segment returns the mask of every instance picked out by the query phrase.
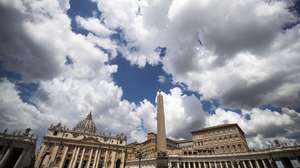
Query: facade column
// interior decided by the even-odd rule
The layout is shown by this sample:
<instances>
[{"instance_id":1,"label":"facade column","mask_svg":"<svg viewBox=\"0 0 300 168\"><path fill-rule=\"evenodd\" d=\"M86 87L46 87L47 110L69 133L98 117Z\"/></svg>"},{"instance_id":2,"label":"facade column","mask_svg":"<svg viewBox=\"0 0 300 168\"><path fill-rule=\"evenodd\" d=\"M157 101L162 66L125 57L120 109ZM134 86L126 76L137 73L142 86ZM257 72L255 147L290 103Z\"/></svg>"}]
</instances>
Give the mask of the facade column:
<instances>
[{"instance_id":1,"label":"facade column","mask_svg":"<svg viewBox=\"0 0 300 168\"><path fill-rule=\"evenodd\" d=\"M36 158L36 161L34 167L39 167L41 163L41 161L42 155L43 155L46 148L46 145L44 144L42 144L38 154Z\"/></svg>"},{"instance_id":2,"label":"facade column","mask_svg":"<svg viewBox=\"0 0 300 168\"><path fill-rule=\"evenodd\" d=\"M201 166L201 162L198 162L198 167L201 168L203 168Z\"/></svg>"},{"instance_id":3,"label":"facade column","mask_svg":"<svg viewBox=\"0 0 300 168\"><path fill-rule=\"evenodd\" d=\"M193 167L196 168L196 162L193 162Z\"/></svg>"},{"instance_id":4,"label":"facade column","mask_svg":"<svg viewBox=\"0 0 300 168\"><path fill-rule=\"evenodd\" d=\"M98 156L96 164L96 168L98 168L99 163L101 159L101 155L102 151L103 150L99 149ZM123 161L122 160L122 162L123 162Z\"/></svg>"},{"instance_id":5,"label":"facade column","mask_svg":"<svg viewBox=\"0 0 300 168\"><path fill-rule=\"evenodd\" d=\"M177 168L180 168L180 164L181 163L177 162Z\"/></svg>"},{"instance_id":6,"label":"facade column","mask_svg":"<svg viewBox=\"0 0 300 168\"><path fill-rule=\"evenodd\" d=\"M64 164L66 155L68 150L68 146L65 146L63 150L63 152L61 160L59 166L59 168L62 168Z\"/></svg>"},{"instance_id":7,"label":"facade column","mask_svg":"<svg viewBox=\"0 0 300 168\"><path fill-rule=\"evenodd\" d=\"M183 168L186 168L186 162L183 162Z\"/></svg>"},{"instance_id":8,"label":"facade column","mask_svg":"<svg viewBox=\"0 0 300 168\"><path fill-rule=\"evenodd\" d=\"M95 167L97 160L98 154L98 150L97 148L94 155L94 159L92 168L96 168Z\"/></svg>"},{"instance_id":9,"label":"facade column","mask_svg":"<svg viewBox=\"0 0 300 168\"><path fill-rule=\"evenodd\" d=\"M220 163L220 167L223 168L224 168L222 163L224 162L222 161L218 162Z\"/></svg>"},{"instance_id":10,"label":"facade column","mask_svg":"<svg viewBox=\"0 0 300 168\"><path fill-rule=\"evenodd\" d=\"M245 160L241 161L243 162L244 168L247 168L246 161Z\"/></svg>"},{"instance_id":11,"label":"facade column","mask_svg":"<svg viewBox=\"0 0 300 168\"><path fill-rule=\"evenodd\" d=\"M108 154L108 150L107 148L105 154L104 165L102 165L106 168L107 168L107 164Z\"/></svg>"},{"instance_id":12,"label":"facade column","mask_svg":"<svg viewBox=\"0 0 300 168\"><path fill-rule=\"evenodd\" d=\"M52 162L54 162L58 151L59 146L57 145L54 147L53 148L51 152L49 163L51 164L55 164Z\"/></svg>"},{"instance_id":13,"label":"facade column","mask_svg":"<svg viewBox=\"0 0 300 168\"><path fill-rule=\"evenodd\" d=\"M260 167L258 160L255 160L257 168L261 168Z\"/></svg>"},{"instance_id":14,"label":"facade column","mask_svg":"<svg viewBox=\"0 0 300 168\"><path fill-rule=\"evenodd\" d=\"M191 162L188 162L188 168L191 168Z\"/></svg>"},{"instance_id":15,"label":"facade column","mask_svg":"<svg viewBox=\"0 0 300 168\"><path fill-rule=\"evenodd\" d=\"M262 159L262 161L264 168L267 168L267 166L264 159Z\"/></svg>"},{"instance_id":16,"label":"facade column","mask_svg":"<svg viewBox=\"0 0 300 168\"><path fill-rule=\"evenodd\" d=\"M72 150L72 155L68 168L72 168L73 161L76 154L77 148L78 147L74 147L73 152Z\"/></svg>"},{"instance_id":17,"label":"facade column","mask_svg":"<svg viewBox=\"0 0 300 168\"><path fill-rule=\"evenodd\" d=\"M73 161L72 168L75 168L76 166L78 155L80 151L80 147L78 147L76 153L76 154Z\"/></svg>"},{"instance_id":18,"label":"facade column","mask_svg":"<svg viewBox=\"0 0 300 168\"><path fill-rule=\"evenodd\" d=\"M209 168L213 167L210 165L213 163L209 162L208 161L209 165Z\"/></svg>"},{"instance_id":19,"label":"facade column","mask_svg":"<svg viewBox=\"0 0 300 168\"><path fill-rule=\"evenodd\" d=\"M204 168L207 168L206 163L207 162L203 162L204 166Z\"/></svg>"},{"instance_id":20,"label":"facade column","mask_svg":"<svg viewBox=\"0 0 300 168\"><path fill-rule=\"evenodd\" d=\"M87 167L89 168L90 165L93 152L93 147L90 152L89 158L87 163Z\"/></svg>"},{"instance_id":21,"label":"facade column","mask_svg":"<svg viewBox=\"0 0 300 168\"><path fill-rule=\"evenodd\" d=\"M12 147L8 148L8 149L4 155L0 162L0 167L4 167L4 166L12 152Z\"/></svg>"},{"instance_id":22,"label":"facade column","mask_svg":"<svg viewBox=\"0 0 300 168\"><path fill-rule=\"evenodd\" d=\"M226 168L229 168L228 163L229 162L225 161Z\"/></svg>"},{"instance_id":23,"label":"facade column","mask_svg":"<svg viewBox=\"0 0 300 168\"><path fill-rule=\"evenodd\" d=\"M77 167L81 168L83 159L84 159L85 149L85 147L84 147L81 153L81 158L80 159L79 166Z\"/></svg>"},{"instance_id":24,"label":"facade column","mask_svg":"<svg viewBox=\"0 0 300 168\"><path fill-rule=\"evenodd\" d=\"M249 160L250 166L250 168L254 168L253 164L251 160Z\"/></svg>"},{"instance_id":25,"label":"facade column","mask_svg":"<svg viewBox=\"0 0 300 168\"><path fill-rule=\"evenodd\" d=\"M121 168L123 168L125 164L125 154L126 156L125 151L122 151L121 162ZM100 159L101 159L101 158L100 157Z\"/></svg>"},{"instance_id":26,"label":"facade column","mask_svg":"<svg viewBox=\"0 0 300 168\"><path fill-rule=\"evenodd\" d=\"M216 161L214 162L215 168L219 168L217 166L217 162Z\"/></svg>"},{"instance_id":27,"label":"facade column","mask_svg":"<svg viewBox=\"0 0 300 168\"><path fill-rule=\"evenodd\" d=\"M112 160L111 158L112 162L111 160L112 165L111 163L111 168L114 168L115 166L115 164L116 160L115 162L116 155L116 151L112 151Z\"/></svg>"},{"instance_id":28,"label":"facade column","mask_svg":"<svg viewBox=\"0 0 300 168\"><path fill-rule=\"evenodd\" d=\"M26 154L26 150L24 149L23 148L22 152L14 166L14 168L17 168L22 167L22 160L25 154Z\"/></svg>"},{"instance_id":29,"label":"facade column","mask_svg":"<svg viewBox=\"0 0 300 168\"><path fill-rule=\"evenodd\" d=\"M231 162L230 160L232 167L232 168L236 168L235 167L232 160Z\"/></svg>"}]
</instances>

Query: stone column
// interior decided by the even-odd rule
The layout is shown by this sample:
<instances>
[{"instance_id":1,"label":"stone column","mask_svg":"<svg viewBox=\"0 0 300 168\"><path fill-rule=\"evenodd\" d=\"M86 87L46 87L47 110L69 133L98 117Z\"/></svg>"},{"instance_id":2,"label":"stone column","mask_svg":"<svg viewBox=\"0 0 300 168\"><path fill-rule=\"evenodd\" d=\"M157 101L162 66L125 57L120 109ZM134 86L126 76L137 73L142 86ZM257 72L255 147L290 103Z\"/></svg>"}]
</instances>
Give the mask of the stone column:
<instances>
[{"instance_id":1,"label":"stone column","mask_svg":"<svg viewBox=\"0 0 300 168\"><path fill-rule=\"evenodd\" d=\"M116 151L112 151L112 157L111 161L112 165L111 163L111 168L114 168L115 164L116 160L115 162L116 155Z\"/></svg>"},{"instance_id":2,"label":"stone column","mask_svg":"<svg viewBox=\"0 0 300 168\"><path fill-rule=\"evenodd\" d=\"M45 144L42 144L40 149L36 158L36 161L34 167L36 168L40 166L41 162L42 156L44 153L46 146Z\"/></svg>"},{"instance_id":3,"label":"stone column","mask_svg":"<svg viewBox=\"0 0 300 168\"><path fill-rule=\"evenodd\" d=\"M223 168L224 168L223 165L223 161L218 162L220 163L220 167Z\"/></svg>"},{"instance_id":4,"label":"stone column","mask_svg":"<svg viewBox=\"0 0 300 168\"><path fill-rule=\"evenodd\" d=\"M177 162L177 168L180 168L180 164L181 163Z\"/></svg>"},{"instance_id":5,"label":"stone column","mask_svg":"<svg viewBox=\"0 0 300 168\"><path fill-rule=\"evenodd\" d=\"M250 166L250 168L254 168L253 164L251 160L249 160Z\"/></svg>"},{"instance_id":6,"label":"stone column","mask_svg":"<svg viewBox=\"0 0 300 168\"><path fill-rule=\"evenodd\" d=\"M246 168L247 168L247 166L245 160L241 161L243 162L243 166Z\"/></svg>"},{"instance_id":7,"label":"stone column","mask_svg":"<svg viewBox=\"0 0 300 168\"><path fill-rule=\"evenodd\" d=\"M203 162L204 166L204 168L207 168L206 163L207 162Z\"/></svg>"},{"instance_id":8,"label":"stone column","mask_svg":"<svg viewBox=\"0 0 300 168\"><path fill-rule=\"evenodd\" d=\"M255 160L257 167L258 168L260 168L260 166L258 162L258 160Z\"/></svg>"},{"instance_id":9,"label":"stone column","mask_svg":"<svg viewBox=\"0 0 300 168\"><path fill-rule=\"evenodd\" d=\"M201 168L202 168L201 163L202 162L198 162L198 167Z\"/></svg>"},{"instance_id":10,"label":"stone column","mask_svg":"<svg viewBox=\"0 0 300 168\"><path fill-rule=\"evenodd\" d=\"M4 166L12 152L12 147L8 148L8 149L4 155L0 162L0 167L4 167Z\"/></svg>"},{"instance_id":11,"label":"stone column","mask_svg":"<svg viewBox=\"0 0 300 168\"><path fill-rule=\"evenodd\" d=\"M226 168L229 168L228 163L229 162L225 161Z\"/></svg>"},{"instance_id":12,"label":"stone column","mask_svg":"<svg viewBox=\"0 0 300 168\"><path fill-rule=\"evenodd\" d=\"M232 168L236 168L235 167L232 160L231 162L230 160L232 167Z\"/></svg>"},{"instance_id":13,"label":"stone column","mask_svg":"<svg viewBox=\"0 0 300 168\"><path fill-rule=\"evenodd\" d=\"M125 151L122 151L121 162L122 160L121 164L121 168L123 168L125 164Z\"/></svg>"},{"instance_id":14,"label":"stone column","mask_svg":"<svg viewBox=\"0 0 300 168\"><path fill-rule=\"evenodd\" d=\"M84 147L81 153L81 158L80 159L79 166L77 167L81 168L84 157L85 151L85 147Z\"/></svg>"},{"instance_id":15,"label":"stone column","mask_svg":"<svg viewBox=\"0 0 300 168\"><path fill-rule=\"evenodd\" d=\"M186 168L186 164L185 163L187 162L183 162L183 168Z\"/></svg>"},{"instance_id":16,"label":"stone column","mask_svg":"<svg viewBox=\"0 0 300 168\"><path fill-rule=\"evenodd\" d=\"M14 166L14 168L21 168L22 166L22 160L24 156L27 152L26 153L26 149L23 149L22 152Z\"/></svg>"},{"instance_id":17,"label":"stone column","mask_svg":"<svg viewBox=\"0 0 300 168\"><path fill-rule=\"evenodd\" d=\"M87 164L87 167L91 166L90 165L93 152L93 149L91 149L89 157Z\"/></svg>"},{"instance_id":18,"label":"stone column","mask_svg":"<svg viewBox=\"0 0 300 168\"><path fill-rule=\"evenodd\" d=\"M72 155L68 168L72 168L74 158L76 154L77 148L78 147L74 147L72 154Z\"/></svg>"},{"instance_id":19,"label":"stone column","mask_svg":"<svg viewBox=\"0 0 300 168\"><path fill-rule=\"evenodd\" d=\"M98 154L98 150L97 148L94 155L94 159L92 168L96 168L95 167L97 160Z\"/></svg>"},{"instance_id":20,"label":"stone column","mask_svg":"<svg viewBox=\"0 0 300 168\"><path fill-rule=\"evenodd\" d=\"M66 155L68 150L68 146L65 146L63 150L63 152L61 160L59 166L59 168L63 168L63 167L65 160Z\"/></svg>"},{"instance_id":21,"label":"stone column","mask_svg":"<svg viewBox=\"0 0 300 168\"><path fill-rule=\"evenodd\" d=\"M217 166L217 162L216 161L214 162L215 168L219 168Z\"/></svg>"},{"instance_id":22,"label":"stone column","mask_svg":"<svg viewBox=\"0 0 300 168\"><path fill-rule=\"evenodd\" d=\"M193 162L193 167L196 168L196 162Z\"/></svg>"},{"instance_id":23,"label":"stone column","mask_svg":"<svg viewBox=\"0 0 300 168\"><path fill-rule=\"evenodd\" d=\"M101 158L101 149L99 149L98 156L96 160L96 166L95 164L96 168L98 168L99 162Z\"/></svg>"},{"instance_id":24,"label":"stone column","mask_svg":"<svg viewBox=\"0 0 300 168\"><path fill-rule=\"evenodd\" d=\"M55 161L56 157L59 147L57 144L55 147L54 146L51 152L49 164L50 162L51 165L55 163L52 163Z\"/></svg>"},{"instance_id":25,"label":"stone column","mask_svg":"<svg viewBox=\"0 0 300 168\"><path fill-rule=\"evenodd\" d=\"M80 147L78 147L76 153L76 154L74 158L72 168L75 168L76 166L78 156L80 151Z\"/></svg>"},{"instance_id":26,"label":"stone column","mask_svg":"<svg viewBox=\"0 0 300 168\"><path fill-rule=\"evenodd\" d=\"M264 168L267 168L267 166L264 159L262 159L262 161Z\"/></svg>"},{"instance_id":27,"label":"stone column","mask_svg":"<svg viewBox=\"0 0 300 168\"><path fill-rule=\"evenodd\" d=\"M107 168L107 163L108 155L108 151L107 148L105 153L104 166L103 164L104 168Z\"/></svg>"}]
</instances>

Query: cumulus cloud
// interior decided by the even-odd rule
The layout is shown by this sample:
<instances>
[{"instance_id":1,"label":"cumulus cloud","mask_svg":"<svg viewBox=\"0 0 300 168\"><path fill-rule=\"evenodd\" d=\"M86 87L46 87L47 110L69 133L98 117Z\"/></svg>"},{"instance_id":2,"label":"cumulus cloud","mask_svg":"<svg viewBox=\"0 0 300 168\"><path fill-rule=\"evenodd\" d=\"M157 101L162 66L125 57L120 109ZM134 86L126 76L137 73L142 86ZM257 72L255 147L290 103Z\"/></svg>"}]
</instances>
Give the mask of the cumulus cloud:
<instances>
[{"instance_id":1,"label":"cumulus cloud","mask_svg":"<svg viewBox=\"0 0 300 168\"><path fill-rule=\"evenodd\" d=\"M123 132L128 135L130 141L139 138L144 132L140 129L141 121L137 114L136 110L137 106L133 103L121 99L123 92L112 80L112 74L117 71L117 66L108 64L108 56L96 47L96 43L90 37L72 32L70 23L71 21L66 12L69 7L69 1L52 1L45 0L41 1L1 1L0 4L2 10L1 21L7 20L7 24L1 27L1 40L0 46L1 62L7 68L21 74L25 81L35 80L39 83L39 87L35 94L31 97L31 101L34 105L28 104L22 101L18 95L18 91L13 84L5 80L1 81L1 128L7 127L21 129L26 126L45 130L36 132L41 137L51 122L61 122L72 128L76 123L87 115L89 111L93 112L95 121L99 131L111 132L116 133ZM93 20L84 20L84 18L79 18L81 24L86 27L99 23ZM66 55L71 60L71 64L65 64Z\"/></svg>"},{"instance_id":2,"label":"cumulus cloud","mask_svg":"<svg viewBox=\"0 0 300 168\"><path fill-rule=\"evenodd\" d=\"M85 29L96 34L100 36L108 36L112 34L112 31L105 27L98 18L84 18L80 16L76 16L76 21L79 25L80 26Z\"/></svg>"},{"instance_id":3,"label":"cumulus cloud","mask_svg":"<svg viewBox=\"0 0 300 168\"><path fill-rule=\"evenodd\" d=\"M16 89L14 84L5 79L1 79L0 86L0 128L3 129L8 128L11 133L14 130L18 130L28 128L32 128L35 133L40 133L45 132L46 125L51 123L51 121L55 121L55 118L50 116L49 114L43 114L34 106L30 104L23 102L19 95L19 93Z\"/></svg>"},{"instance_id":4,"label":"cumulus cloud","mask_svg":"<svg viewBox=\"0 0 300 168\"><path fill-rule=\"evenodd\" d=\"M220 2L215 0L209 1L182 0L166 1L150 1L146 0L142 1L129 0L123 1L117 0L113 1L98 1L98 7L107 26L112 28L121 27L124 32L129 48L135 46L137 51L122 55L132 63L143 67L146 63L153 64L161 61L166 72L172 74L175 81L187 84L188 88L198 92L208 98L220 99L225 106L236 106L246 108L251 108L258 105L270 103L290 107L295 107L299 101L299 82L299 47L299 25L283 30L287 23L295 22L300 19L292 12L288 8L293 5L293 1L269 1L251 0L242 2L228 0ZM154 50L160 46L167 47L166 56L162 58L158 57Z\"/></svg>"},{"instance_id":5,"label":"cumulus cloud","mask_svg":"<svg viewBox=\"0 0 300 168\"><path fill-rule=\"evenodd\" d=\"M276 139L280 140L283 142L294 142L299 141L299 136L293 136L299 133L300 114L294 110L287 108L282 108L281 112L268 110L269 109L261 110L263 109L254 108L250 110L242 110L241 113L234 112L229 110L227 112L223 109L219 108L215 110L215 114L209 116L206 122L206 126L212 126L221 124L232 123L238 123L240 127L244 130L249 142L250 146L261 147L271 144Z\"/></svg>"}]
</instances>

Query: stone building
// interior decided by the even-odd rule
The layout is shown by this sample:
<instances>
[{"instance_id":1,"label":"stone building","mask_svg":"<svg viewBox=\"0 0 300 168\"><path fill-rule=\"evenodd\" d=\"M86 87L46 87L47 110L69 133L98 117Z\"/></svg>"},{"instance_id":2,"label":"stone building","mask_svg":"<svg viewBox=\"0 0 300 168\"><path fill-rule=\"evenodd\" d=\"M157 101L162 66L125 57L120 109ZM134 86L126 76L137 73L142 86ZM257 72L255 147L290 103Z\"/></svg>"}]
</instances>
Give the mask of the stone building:
<instances>
[{"instance_id":1,"label":"stone building","mask_svg":"<svg viewBox=\"0 0 300 168\"><path fill-rule=\"evenodd\" d=\"M31 134L30 133L30 127L23 132L19 131L15 131L11 134L7 133L7 129L2 133L0 133L0 168L29 168L33 167L34 161L35 152L36 138Z\"/></svg>"},{"instance_id":2,"label":"stone building","mask_svg":"<svg viewBox=\"0 0 300 168\"><path fill-rule=\"evenodd\" d=\"M223 124L225 125L220 125L206 128L195 131L192 131L192 136L193 146L192 150L184 151L184 154L211 154L209 153L215 154L232 153L236 153L245 152L249 150L245 136L245 135L241 128L236 124Z\"/></svg>"},{"instance_id":3,"label":"stone building","mask_svg":"<svg viewBox=\"0 0 300 168\"><path fill-rule=\"evenodd\" d=\"M78 123L73 129L69 129L59 123L60 124L55 125L51 125L47 133L44 138L43 142L36 157L35 168L46 168L50 167L57 168L73 168L77 167L84 168L119 168L124 167L125 162L126 146L127 141L125 136L122 134L114 136L109 135L105 135L105 133L97 133L97 130L92 118L91 112L86 118Z\"/></svg>"},{"instance_id":4,"label":"stone building","mask_svg":"<svg viewBox=\"0 0 300 168\"><path fill-rule=\"evenodd\" d=\"M143 159L145 159L156 158L157 156L157 147L156 149L157 136L155 133L151 132L147 134L147 140L141 143L139 143L135 142L128 145L127 146L127 151L128 153L127 160L135 160L137 157L137 153L139 152L143 154ZM177 143L174 141L170 139L167 139L167 147L168 151L172 151L177 149Z\"/></svg>"}]
</instances>

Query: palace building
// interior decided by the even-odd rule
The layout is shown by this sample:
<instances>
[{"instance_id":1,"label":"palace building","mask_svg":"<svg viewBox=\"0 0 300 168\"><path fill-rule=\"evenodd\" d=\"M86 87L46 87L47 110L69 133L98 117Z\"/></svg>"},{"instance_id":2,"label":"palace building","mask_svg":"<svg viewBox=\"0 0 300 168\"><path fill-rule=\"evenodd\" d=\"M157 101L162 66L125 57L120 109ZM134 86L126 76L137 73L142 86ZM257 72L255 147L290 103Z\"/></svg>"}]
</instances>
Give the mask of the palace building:
<instances>
[{"instance_id":1,"label":"palace building","mask_svg":"<svg viewBox=\"0 0 300 168\"><path fill-rule=\"evenodd\" d=\"M244 132L237 124L226 124L205 128L191 132L192 136L192 140L183 140L177 141L169 139L165 135L165 128L160 128L164 126L164 118L163 99L161 94L158 95L158 105L157 110L158 116L157 123L159 129L164 131L158 131L158 135L154 133L148 133L147 140L141 143L132 143L127 146L128 158L125 167L128 168L137 168L141 167L146 168L156 168L161 167L159 157L159 140L167 144L162 148L166 153L165 159L169 168L300 168L300 146L296 144L291 145L281 144L278 143L270 148L257 150L253 149L249 149ZM161 138L156 138L160 135ZM166 140L162 140L163 137Z\"/></svg>"},{"instance_id":2,"label":"palace building","mask_svg":"<svg viewBox=\"0 0 300 168\"><path fill-rule=\"evenodd\" d=\"M85 119L81 121L72 129L67 128L59 123L55 125L50 126L47 133L44 138L40 148L37 154L35 163L34 168L76 168L78 167L83 168L120 168L124 167L125 163L127 139L125 135L121 134L113 136L102 133L98 133L94 122L92 118L92 114L90 112Z\"/></svg>"}]
</instances>

